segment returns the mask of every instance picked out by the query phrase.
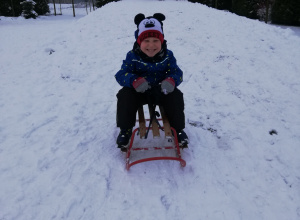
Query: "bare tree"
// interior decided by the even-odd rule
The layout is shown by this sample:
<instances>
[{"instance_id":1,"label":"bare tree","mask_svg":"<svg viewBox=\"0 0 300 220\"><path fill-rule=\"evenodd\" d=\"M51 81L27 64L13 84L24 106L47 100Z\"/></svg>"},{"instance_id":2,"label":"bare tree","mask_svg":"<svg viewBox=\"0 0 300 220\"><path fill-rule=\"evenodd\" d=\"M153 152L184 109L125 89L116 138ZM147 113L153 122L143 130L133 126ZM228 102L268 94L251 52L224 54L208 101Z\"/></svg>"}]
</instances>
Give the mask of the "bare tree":
<instances>
[{"instance_id":1,"label":"bare tree","mask_svg":"<svg viewBox=\"0 0 300 220\"><path fill-rule=\"evenodd\" d=\"M269 13L269 7L270 3L269 5L269 0L266 0L266 10L265 23L269 22L268 21Z\"/></svg>"},{"instance_id":2,"label":"bare tree","mask_svg":"<svg viewBox=\"0 0 300 220\"><path fill-rule=\"evenodd\" d=\"M95 11L95 5L94 0L90 0L92 1L93 11Z\"/></svg>"},{"instance_id":3,"label":"bare tree","mask_svg":"<svg viewBox=\"0 0 300 220\"><path fill-rule=\"evenodd\" d=\"M88 15L88 0L85 0L86 12Z\"/></svg>"},{"instance_id":4,"label":"bare tree","mask_svg":"<svg viewBox=\"0 0 300 220\"><path fill-rule=\"evenodd\" d=\"M15 14L14 7L13 0L11 0L11 6L13 15L15 18Z\"/></svg>"},{"instance_id":5,"label":"bare tree","mask_svg":"<svg viewBox=\"0 0 300 220\"><path fill-rule=\"evenodd\" d=\"M54 10L54 14L56 17L56 11L55 0L53 0Z\"/></svg>"},{"instance_id":6,"label":"bare tree","mask_svg":"<svg viewBox=\"0 0 300 220\"><path fill-rule=\"evenodd\" d=\"M62 15L61 2L61 0L59 0L60 8L60 14Z\"/></svg>"},{"instance_id":7,"label":"bare tree","mask_svg":"<svg viewBox=\"0 0 300 220\"><path fill-rule=\"evenodd\" d=\"M74 0L72 0L72 4L73 12L73 17L75 17L75 13Z\"/></svg>"}]
</instances>

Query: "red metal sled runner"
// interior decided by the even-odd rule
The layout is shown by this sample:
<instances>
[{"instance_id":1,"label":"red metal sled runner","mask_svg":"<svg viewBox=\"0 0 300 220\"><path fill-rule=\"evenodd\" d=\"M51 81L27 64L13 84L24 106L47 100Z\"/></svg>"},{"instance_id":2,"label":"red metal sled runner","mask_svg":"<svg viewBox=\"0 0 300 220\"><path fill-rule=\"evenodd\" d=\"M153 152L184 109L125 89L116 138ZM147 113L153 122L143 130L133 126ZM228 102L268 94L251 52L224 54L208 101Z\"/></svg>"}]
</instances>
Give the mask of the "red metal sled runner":
<instances>
[{"instance_id":1,"label":"red metal sled runner","mask_svg":"<svg viewBox=\"0 0 300 220\"><path fill-rule=\"evenodd\" d=\"M148 129L150 129L153 135L153 142L157 142L158 139L166 144L157 143L153 144L157 146L148 146L150 147L144 146L146 142L144 138L146 133L146 121L150 121L149 119L145 120L144 115L143 108L141 107L138 112L139 116L139 127L134 130L131 137L129 146L127 150L126 159L126 169L129 170L131 166L141 163L150 161L163 160L171 160L178 161L182 167L186 167L186 161L181 158L181 154L177 136L175 128L170 127L168 120L165 115L162 107L160 107L161 115L162 115L162 119L164 127L162 127L165 133L165 137L160 137L159 127L155 120L152 121L152 126ZM175 154L171 156L165 155L145 157L145 152L155 151L166 152ZM135 160L131 157L138 152L142 153L143 157ZM141 140L140 146L136 144L135 137L140 135Z\"/></svg>"}]
</instances>

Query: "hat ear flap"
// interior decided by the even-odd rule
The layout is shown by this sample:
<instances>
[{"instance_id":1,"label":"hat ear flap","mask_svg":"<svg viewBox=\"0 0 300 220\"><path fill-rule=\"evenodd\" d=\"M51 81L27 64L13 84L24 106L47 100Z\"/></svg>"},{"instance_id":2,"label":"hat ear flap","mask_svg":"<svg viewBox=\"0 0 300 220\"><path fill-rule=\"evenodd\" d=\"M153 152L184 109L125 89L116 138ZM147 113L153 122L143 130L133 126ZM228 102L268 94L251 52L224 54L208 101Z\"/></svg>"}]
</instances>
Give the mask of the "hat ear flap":
<instances>
[{"instance_id":1,"label":"hat ear flap","mask_svg":"<svg viewBox=\"0 0 300 220\"><path fill-rule=\"evenodd\" d=\"M145 19L145 15L141 13L140 13L136 15L134 19L135 24L138 25L139 25L141 21Z\"/></svg>"},{"instance_id":2,"label":"hat ear flap","mask_svg":"<svg viewBox=\"0 0 300 220\"><path fill-rule=\"evenodd\" d=\"M155 13L153 16L154 18L161 22L165 20L165 15L164 15L161 13Z\"/></svg>"}]
</instances>

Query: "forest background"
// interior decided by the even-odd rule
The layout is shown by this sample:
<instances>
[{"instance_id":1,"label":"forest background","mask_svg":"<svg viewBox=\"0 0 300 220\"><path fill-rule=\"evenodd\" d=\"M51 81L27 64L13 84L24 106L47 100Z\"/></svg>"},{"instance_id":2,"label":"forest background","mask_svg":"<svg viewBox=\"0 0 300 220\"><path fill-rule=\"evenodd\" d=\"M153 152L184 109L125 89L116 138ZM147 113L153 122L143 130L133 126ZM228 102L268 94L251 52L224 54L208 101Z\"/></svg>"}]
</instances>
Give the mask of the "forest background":
<instances>
[{"instance_id":1,"label":"forest background","mask_svg":"<svg viewBox=\"0 0 300 220\"><path fill-rule=\"evenodd\" d=\"M256 19L268 23L284 25L300 26L300 0L180 0L182 1L186 1L203 4L216 9L228 11L238 15L252 19ZM119 0L24 0L0 0L0 16L13 17L17 17L22 16L26 18L35 18L41 15L49 15L51 14L58 15L62 14L61 8L61 4L72 4L73 8L73 16L76 17L76 7L86 7L87 12L88 14L88 10L94 10L103 6L111 2L121 1ZM54 4L53 11L50 13L49 4ZM56 5L60 5L58 9Z\"/></svg>"}]
</instances>

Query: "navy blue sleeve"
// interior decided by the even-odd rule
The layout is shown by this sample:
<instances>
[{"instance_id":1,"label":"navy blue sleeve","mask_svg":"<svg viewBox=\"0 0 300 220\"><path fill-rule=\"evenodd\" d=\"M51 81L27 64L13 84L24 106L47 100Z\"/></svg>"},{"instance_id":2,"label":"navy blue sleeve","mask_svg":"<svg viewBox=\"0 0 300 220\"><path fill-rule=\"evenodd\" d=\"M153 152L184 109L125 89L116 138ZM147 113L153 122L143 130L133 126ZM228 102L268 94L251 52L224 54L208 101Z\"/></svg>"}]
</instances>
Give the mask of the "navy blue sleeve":
<instances>
[{"instance_id":1,"label":"navy blue sleeve","mask_svg":"<svg viewBox=\"0 0 300 220\"><path fill-rule=\"evenodd\" d=\"M179 86L183 80L183 74L182 70L178 67L177 63L172 51L168 50L167 56L168 56L170 61L169 62L167 72L167 77L170 77L174 79L176 86Z\"/></svg>"},{"instance_id":2,"label":"navy blue sleeve","mask_svg":"<svg viewBox=\"0 0 300 220\"><path fill-rule=\"evenodd\" d=\"M128 52L125 60L123 60L123 63L120 70L116 73L115 77L117 82L122 86L128 87L132 87L132 83L138 76L134 73L135 71L135 64L131 61L133 60L135 56L132 50L129 52Z\"/></svg>"}]
</instances>

